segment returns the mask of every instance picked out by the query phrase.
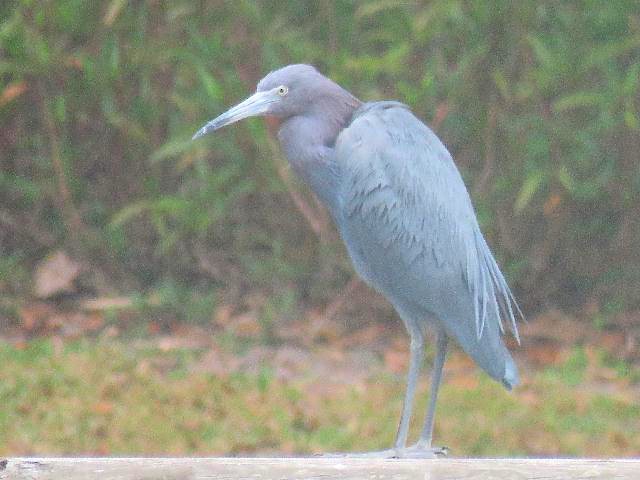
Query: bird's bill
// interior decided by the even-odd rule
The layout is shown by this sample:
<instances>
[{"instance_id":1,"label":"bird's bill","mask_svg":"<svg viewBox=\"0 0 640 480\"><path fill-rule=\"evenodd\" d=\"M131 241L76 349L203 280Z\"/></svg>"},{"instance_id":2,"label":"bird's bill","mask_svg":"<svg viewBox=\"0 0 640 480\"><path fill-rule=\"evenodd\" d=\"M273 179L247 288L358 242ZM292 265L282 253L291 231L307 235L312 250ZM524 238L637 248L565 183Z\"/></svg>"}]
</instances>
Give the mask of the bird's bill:
<instances>
[{"instance_id":1,"label":"bird's bill","mask_svg":"<svg viewBox=\"0 0 640 480\"><path fill-rule=\"evenodd\" d=\"M195 139L217 130L223 127L248 117L257 116L267 113L270 104L278 100L279 97L272 91L265 91L256 93L203 126L191 139Z\"/></svg>"}]
</instances>

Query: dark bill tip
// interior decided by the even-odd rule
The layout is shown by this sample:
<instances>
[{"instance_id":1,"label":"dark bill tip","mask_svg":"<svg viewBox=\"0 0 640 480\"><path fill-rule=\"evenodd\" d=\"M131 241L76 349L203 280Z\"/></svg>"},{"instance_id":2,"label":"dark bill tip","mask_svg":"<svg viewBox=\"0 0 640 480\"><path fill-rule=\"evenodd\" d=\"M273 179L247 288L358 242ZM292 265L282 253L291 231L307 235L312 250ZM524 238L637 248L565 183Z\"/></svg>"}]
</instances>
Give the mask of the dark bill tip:
<instances>
[{"instance_id":1,"label":"dark bill tip","mask_svg":"<svg viewBox=\"0 0 640 480\"><path fill-rule=\"evenodd\" d=\"M199 130L192 136L192 141L197 139L209 133L215 129L209 125L211 124L208 124L204 126Z\"/></svg>"}]
</instances>

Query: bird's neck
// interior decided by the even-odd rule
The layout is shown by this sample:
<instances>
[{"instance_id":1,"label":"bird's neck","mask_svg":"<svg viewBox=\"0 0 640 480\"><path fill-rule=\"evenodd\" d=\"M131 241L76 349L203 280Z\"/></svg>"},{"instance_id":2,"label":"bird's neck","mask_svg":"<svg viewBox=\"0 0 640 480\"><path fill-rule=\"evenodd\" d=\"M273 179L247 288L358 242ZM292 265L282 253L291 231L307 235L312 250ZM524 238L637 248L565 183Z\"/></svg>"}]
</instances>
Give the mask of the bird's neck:
<instances>
[{"instance_id":1,"label":"bird's neck","mask_svg":"<svg viewBox=\"0 0 640 480\"><path fill-rule=\"evenodd\" d=\"M333 213L335 206L337 182L340 172L333 158L334 148L337 137L350 121L354 111L360 106L361 102L347 92L342 90L341 95L335 96L320 102L303 115L290 117L282 123L278 135L281 146L290 164L297 175L301 177Z\"/></svg>"}]
</instances>

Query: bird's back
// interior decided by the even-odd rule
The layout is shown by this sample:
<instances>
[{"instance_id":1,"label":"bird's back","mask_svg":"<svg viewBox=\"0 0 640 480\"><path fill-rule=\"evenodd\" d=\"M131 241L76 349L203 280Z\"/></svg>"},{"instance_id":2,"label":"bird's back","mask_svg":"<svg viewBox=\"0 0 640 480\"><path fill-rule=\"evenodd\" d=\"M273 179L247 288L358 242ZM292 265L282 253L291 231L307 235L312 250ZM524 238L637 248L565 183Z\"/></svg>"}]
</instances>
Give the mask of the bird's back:
<instances>
[{"instance_id":1,"label":"bird's back","mask_svg":"<svg viewBox=\"0 0 640 480\"><path fill-rule=\"evenodd\" d=\"M501 318L507 318L517 336L512 308L513 297L480 231L466 187L450 155L438 138L403 105L396 102L377 102L364 105L356 111L350 124L338 137L335 147L335 160L340 171L339 206L336 220L355 267L363 278L392 302L401 315L421 324L429 319L443 327L486 372L509 388L517 383L517 369L501 338Z\"/></svg>"}]
</instances>

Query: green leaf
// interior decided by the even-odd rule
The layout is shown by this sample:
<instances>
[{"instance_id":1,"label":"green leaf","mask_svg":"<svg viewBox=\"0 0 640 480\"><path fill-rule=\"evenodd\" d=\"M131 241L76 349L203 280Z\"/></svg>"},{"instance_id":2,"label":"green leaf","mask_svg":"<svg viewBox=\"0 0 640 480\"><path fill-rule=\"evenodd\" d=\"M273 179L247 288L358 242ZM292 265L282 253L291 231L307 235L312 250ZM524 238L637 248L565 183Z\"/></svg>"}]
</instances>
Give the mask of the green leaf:
<instances>
[{"instance_id":1,"label":"green leaf","mask_svg":"<svg viewBox=\"0 0 640 480\"><path fill-rule=\"evenodd\" d=\"M209 97L217 102L221 102L223 98L222 90L219 84L203 65L197 63L196 69L198 76L206 91Z\"/></svg>"},{"instance_id":2,"label":"green leaf","mask_svg":"<svg viewBox=\"0 0 640 480\"><path fill-rule=\"evenodd\" d=\"M151 163L157 163L170 158L175 157L193 148L194 144L189 137L189 139L170 140L152 153L149 158Z\"/></svg>"},{"instance_id":3,"label":"green leaf","mask_svg":"<svg viewBox=\"0 0 640 480\"><path fill-rule=\"evenodd\" d=\"M509 100L511 96L508 82L504 74L501 70L496 69L493 73L493 77L494 83L500 94L505 100Z\"/></svg>"},{"instance_id":4,"label":"green leaf","mask_svg":"<svg viewBox=\"0 0 640 480\"><path fill-rule=\"evenodd\" d=\"M624 117L625 125L630 129L636 131L640 130L640 122L637 115L632 110L628 109L624 113Z\"/></svg>"},{"instance_id":5,"label":"green leaf","mask_svg":"<svg viewBox=\"0 0 640 480\"><path fill-rule=\"evenodd\" d=\"M606 97L604 94L597 92L592 92L584 91L570 94L561 97L553 103L553 110L556 112L562 112L573 109L583 107L593 107L607 103L606 102Z\"/></svg>"},{"instance_id":6,"label":"green leaf","mask_svg":"<svg viewBox=\"0 0 640 480\"><path fill-rule=\"evenodd\" d=\"M557 177L560 184L564 186L569 193L574 193L576 189L576 183L573 177L569 171L566 166L562 165L557 173Z\"/></svg>"},{"instance_id":7,"label":"green leaf","mask_svg":"<svg viewBox=\"0 0 640 480\"><path fill-rule=\"evenodd\" d=\"M538 61L542 64L546 66L553 64L553 57L551 53L542 40L536 36L532 35L528 35L527 40L532 49L535 56Z\"/></svg>"},{"instance_id":8,"label":"green leaf","mask_svg":"<svg viewBox=\"0 0 640 480\"><path fill-rule=\"evenodd\" d=\"M538 170L526 178L519 192L514 205L514 210L516 213L520 213L525 209L542 185L545 178L545 174L542 170Z\"/></svg>"},{"instance_id":9,"label":"green leaf","mask_svg":"<svg viewBox=\"0 0 640 480\"><path fill-rule=\"evenodd\" d=\"M151 202L146 200L130 204L124 207L117 212L111 219L109 223L109 227L113 228L122 226L123 225L135 217L141 214L147 210L151 207Z\"/></svg>"},{"instance_id":10,"label":"green leaf","mask_svg":"<svg viewBox=\"0 0 640 480\"><path fill-rule=\"evenodd\" d=\"M632 96L636 93L638 88L638 84L640 80L640 63L636 62L629 69L625 78L623 85L622 91L625 96Z\"/></svg>"}]
</instances>

